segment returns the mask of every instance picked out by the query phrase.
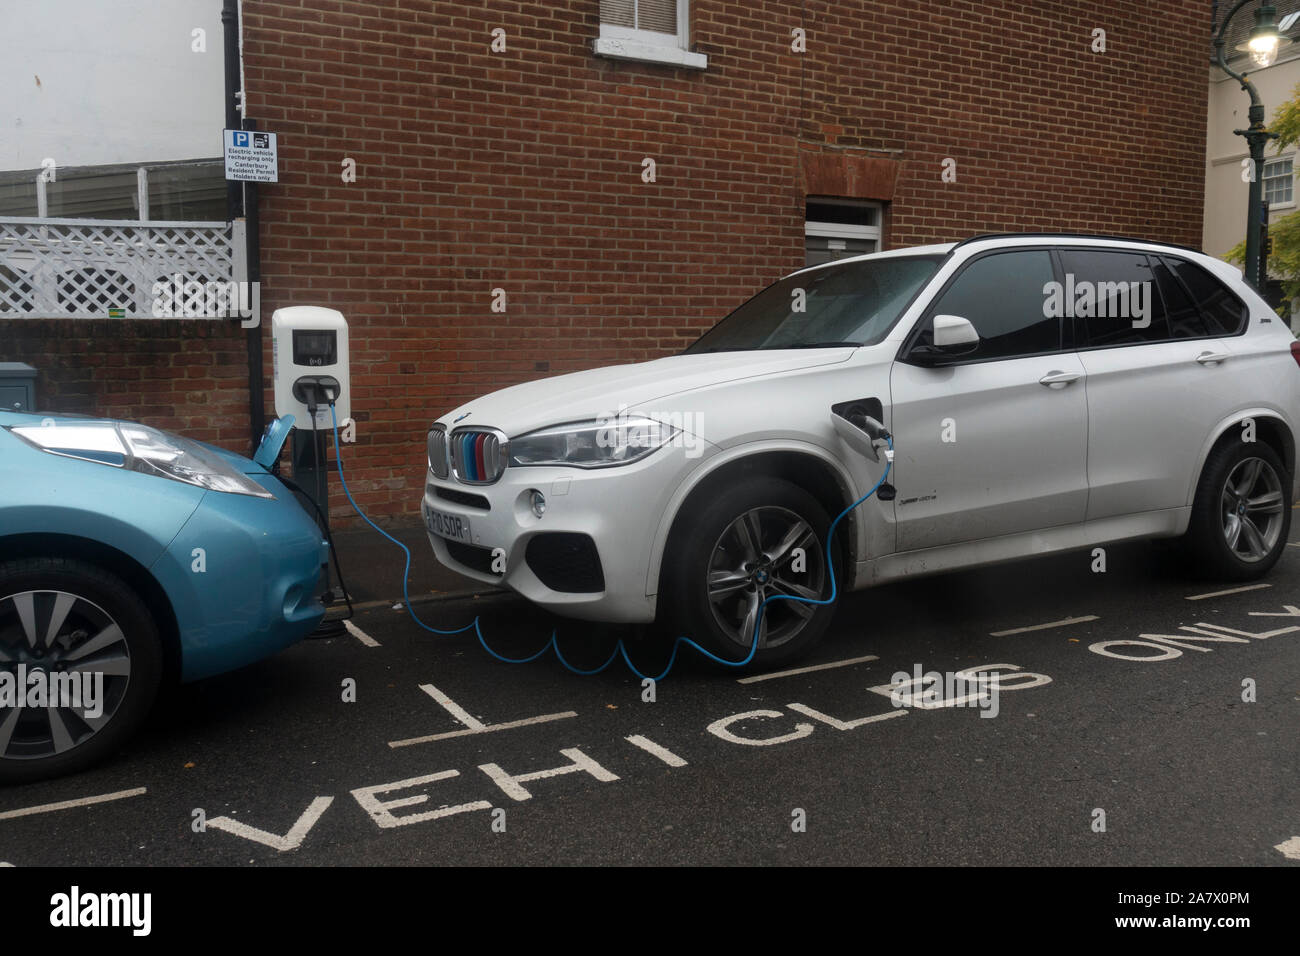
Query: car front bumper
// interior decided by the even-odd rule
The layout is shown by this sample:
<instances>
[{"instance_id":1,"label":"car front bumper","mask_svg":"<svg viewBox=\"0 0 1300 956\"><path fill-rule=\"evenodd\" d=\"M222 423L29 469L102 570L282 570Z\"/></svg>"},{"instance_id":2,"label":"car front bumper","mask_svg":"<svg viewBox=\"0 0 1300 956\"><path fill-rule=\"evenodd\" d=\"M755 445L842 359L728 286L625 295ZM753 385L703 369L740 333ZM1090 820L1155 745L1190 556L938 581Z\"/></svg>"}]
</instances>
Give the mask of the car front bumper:
<instances>
[{"instance_id":1,"label":"car front bumper","mask_svg":"<svg viewBox=\"0 0 1300 956\"><path fill-rule=\"evenodd\" d=\"M537 604L565 616L618 623L644 623L655 619L655 589L648 579L652 549L673 492L701 459L671 443L636 463L597 469L545 466L507 467L498 481L490 485L474 485L427 474L421 512L433 551L440 562L471 579L508 587ZM469 541L452 542L432 530L431 509L469 524ZM535 516L531 506L532 491L541 491L547 503L543 516ZM592 574L592 552L599 572Z\"/></svg>"},{"instance_id":2,"label":"car front bumper","mask_svg":"<svg viewBox=\"0 0 1300 956\"><path fill-rule=\"evenodd\" d=\"M323 564L328 560L328 549L316 524L285 486L268 474L251 476L275 495L274 500L210 491L151 570L169 596L177 620L181 649L181 680L191 681L233 670L268 656L300 640L316 628L326 611L316 592Z\"/></svg>"}]
</instances>

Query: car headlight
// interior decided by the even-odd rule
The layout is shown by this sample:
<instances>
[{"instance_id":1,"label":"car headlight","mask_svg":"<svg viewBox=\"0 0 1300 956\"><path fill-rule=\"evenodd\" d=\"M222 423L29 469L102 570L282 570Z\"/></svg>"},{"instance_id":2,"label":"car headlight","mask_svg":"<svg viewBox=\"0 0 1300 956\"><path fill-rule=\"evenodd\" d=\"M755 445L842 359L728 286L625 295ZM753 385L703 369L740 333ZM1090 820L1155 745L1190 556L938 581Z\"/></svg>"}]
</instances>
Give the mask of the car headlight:
<instances>
[{"instance_id":1,"label":"car headlight","mask_svg":"<svg viewBox=\"0 0 1300 956\"><path fill-rule=\"evenodd\" d=\"M642 416L630 416L597 421L561 425L547 428L509 440L510 466L561 465L588 468L610 467L635 462L649 455L679 434L679 429Z\"/></svg>"},{"instance_id":2,"label":"car headlight","mask_svg":"<svg viewBox=\"0 0 1300 956\"><path fill-rule=\"evenodd\" d=\"M195 442L142 425L122 422L79 422L67 424L11 426L10 431L33 446L52 454L89 461L176 480L210 490L268 498L274 497L271 493Z\"/></svg>"}]
</instances>

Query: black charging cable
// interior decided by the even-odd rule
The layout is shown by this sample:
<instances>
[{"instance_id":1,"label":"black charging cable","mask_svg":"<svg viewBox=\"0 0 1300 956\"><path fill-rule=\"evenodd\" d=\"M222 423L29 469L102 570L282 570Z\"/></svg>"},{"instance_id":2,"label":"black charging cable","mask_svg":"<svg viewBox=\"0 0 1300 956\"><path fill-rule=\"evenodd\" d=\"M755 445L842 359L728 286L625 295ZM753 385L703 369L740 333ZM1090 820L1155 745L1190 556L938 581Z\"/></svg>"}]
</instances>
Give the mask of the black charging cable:
<instances>
[{"instance_id":1,"label":"black charging cable","mask_svg":"<svg viewBox=\"0 0 1300 956\"><path fill-rule=\"evenodd\" d=\"M325 516L317 501L295 482L281 475L277 479L292 491L310 503L316 514L319 525L325 534L334 567L348 612L346 617L331 619L340 621L353 619L354 611L350 597L350 593L346 585L332 534Z\"/></svg>"}]
</instances>

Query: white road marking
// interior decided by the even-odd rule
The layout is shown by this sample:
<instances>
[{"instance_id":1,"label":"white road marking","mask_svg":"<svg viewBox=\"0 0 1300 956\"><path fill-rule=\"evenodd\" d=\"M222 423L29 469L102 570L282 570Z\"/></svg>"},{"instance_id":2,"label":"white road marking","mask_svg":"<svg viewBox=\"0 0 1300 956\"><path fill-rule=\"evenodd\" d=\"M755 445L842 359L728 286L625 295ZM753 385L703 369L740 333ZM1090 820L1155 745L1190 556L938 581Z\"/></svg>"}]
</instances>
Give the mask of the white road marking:
<instances>
[{"instance_id":1,"label":"white road marking","mask_svg":"<svg viewBox=\"0 0 1300 956\"><path fill-rule=\"evenodd\" d=\"M788 742L806 737L814 732L814 725L801 722L795 724L795 729L789 733L768 738L752 738L738 736L729 730L730 725L736 722L753 720L757 718L770 719L780 719L786 716L782 712L764 709L735 714L715 721L705 729L725 741L747 746L770 746Z\"/></svg>"},{"instance_id":2,"label":"white road marking","mask_svg":"<svg viewBox=\"0 0 1300 956\"><path fill-rule=\"evenodd\" d=\"M388 746L393 749L417 744L499 731L570 718L578 716L576 712L567 711L498 724L484 726L480 729L468 729L388 742Z\"/></svg>"},{"instance_id":3,"label":"white road marking","mask_svg":"<svg viewBox=\"0 0 1300 956\"><path fill-rule=\"evenodd\" d=\"M672 767L680 767L688 765L688 762L660 745L641 735L632 735L624 738L630 743L653 755Z\"/></svg>"},{"instance_id":4,"label":"white road marking","mask_svg":"<svg viewBox=\"0 0 1300 956\"><path fill-rule=\"evenodd\" d=\"M843 721L825 714L805 705L797 703L791 703L786 705L791 709L843 731L851 730L864 725L906 715L907 711L902 709L847 721Z\"/></svg>"},{"instance_id":5,"label":"white road marking","mask_svg":"<svg viewBox=\"0 0 1300 956\"><path fill-rule=\"evenodd\" d=\"M296 850L301 846L309 832L332 803L334 798L329 796L322 796L314 799L307 809L293 825L285 836L280 836L223 816L207 820L206 827L218 829L266 846L281 852Z\"/></svg>"},{"instance_id":6,"label":"white road marking","mask_svg":"<svg viewBox=\"0 0 1300 956\"><path fill-rule=\"evenodd\" d=\"M143 795L147 792L146 788L141 787L128 790L31 807L15 810L0 812L0 820L9 819L72 808L87 806Z\"/></svg>"},{"instance_id":7,"label":"white road marking","mask_svg":"<svg viewBox=\"0 0 1300 956\"><path fill-rule=\"evenodd\" d=\"M1200 622L1197 622L1197 628L1204 628L1227 633L1261 640L1288 633L1300 631L1300 627L1294 626L1276 629L1264 632L1251 632L1227 627L1223 625ZM1181 630L1193 630L1192 628L1180 627Z\"/></svg>"},{"instance_id":8,"label":"white road marking","mask_svg":"<svg viewBox=\"0 0 1300 956\"><path fill-rule=\"evenodd\" d=\"M1284 609L1283 613L1265 612L1249 612L1249 616L1265 616L1288 617L1300 617L1300 607L1289 605L1283 605Z\"/></svg>"},{"instance_id":9,"label":"white road marking","mask_svg":"<svg viewBox=\"0 0 1300 956\"><path fill-rule=\"evenodd\" d=\"M606 769L579 749L575 747L561 750L561 754L569 758L570 763L559 767L517 775L510 774L495 763L480 765L479 769L488 775L506 795L517 801L525 801L532 798L532 794L521 784L576 772L586 772L600 782L610 782L619 781L619 777Z\"/></svg>"},{"instance_id":10,"label":"white road marking","mask_svg":"<svg viewBox=\"0 0 1300 956\"><path fill-rule=\"evenodd\" d=\"M1229 595L1272 587L1270 583L1260 583L1226 590L1191 596L1187 596L1185 599L1193 601Z\"/></svg>"},{"instance_id":11,"label":"white road marking","mask_svg":"<svg viewBox=\"0 0 1300 956\"><path fill-rule=\"evenodd\" d=\"M452 700L445 694L433 685L429 684L422 684L419 688L430 696L442 706L457 720L472 730L481 731L487 726L475 718Z\"/></svg>"},{"instance_id":12,"label":"white road marking","mask_svg":"<svg viewBox=\"0 0 1300 956\"><path fill-rule=\"evenodd\" d=\"M10 868L14 868L15 866L14 864L7 862L0 862L0 867Z\"/></svg>"},{"instance_id":13,"label":"white road marking","mask_svg":"<svg viewBox=\"0 0 1300 956\"><path fill-rule=\"evenodd\" d=\"M824 670L848 666L878 660L876 654L859 657L810 666L757 675L738 679L738 683L747 684Z\"/></svg>"},{"instance_id":14,"label":"white road marking","mask_svg":"<svg viewBox=\"0 0 1300 956\"><path fill-rule=\"evenodd\" d=\"M379 827L387 829L440 818L466 812L492 809L492 804L487 801L479 801L453 806L446 806L430 811L399 817L392 814L391 809L422 804L428 801L428 794L419 794L392 800L380 800L378 796L395 790L406 789L460 776L459 771L454 769L382 785L351 790L353 796Z\"/></svg>"},{"instance_id":15,"label":"white road marking","mask_svg":"<svg viewBox=\"0 0 1300 956\"><path fill-rule=\"evenodd\" d=\"M1282 853L1286 858L1294 860L1300 860L1300 836L1295 836L1274 847L1275 849Z\"/></svg>"},{"instance_id":16,"label":"white road marking","mask_svg":"<svg viewBox=\"0 0 1300 956\"><path fill-rule=\"evenodd\" d=\"M570 711L542 715L530 718L497 724L486 724L474 717L444 693L432 684L421 684L420 689L430 696L445 709L459 722L465 725L467 729L452 731L388 742L390 749L483 733L488 733L575 717L578 713Z\"/></svg>"},{"instance_id":17,"label":"white road marking","mask_svg":"<svg viewBox=\"0 0 1300 956\"><path fill-rule=\"evenodd\" d=\"M350 620L344 620L344 625L346 629L350 634L358 639L364 646L371 647L377 647L381 646L379 642L374 639Z\"/></svg>"},{"instance_id":18,"label":"white road marking","mask_svg":"<svg viewBox=\"0 0 1300 956\"><path fill-rule=\"evenodd\" d=\"M1042 624L1010 629L994 632L990 632L990 636L999 637L1006 636L1054 628L1097 620L1099 616L1093 615L1086 615Z\"/></svg>"}]
</instances>

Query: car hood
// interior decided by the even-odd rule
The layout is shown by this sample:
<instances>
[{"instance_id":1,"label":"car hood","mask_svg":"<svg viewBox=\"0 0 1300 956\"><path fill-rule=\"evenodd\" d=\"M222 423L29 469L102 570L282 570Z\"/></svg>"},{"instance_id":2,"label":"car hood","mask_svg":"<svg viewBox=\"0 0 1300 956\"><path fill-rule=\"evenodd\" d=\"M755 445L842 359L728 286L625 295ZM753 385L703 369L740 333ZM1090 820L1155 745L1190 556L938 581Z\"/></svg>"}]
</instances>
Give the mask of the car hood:
<instances>
[{"instance_id":1,"label":"car hood","mask_svg":"<svg viewBox=\"0 0 1300 956\"><path fill-rule=\"evenodd\" d=\"M652 404L692 391L809 368L844 363L857 347L830 348L727 352L679 355L637 364L611 366L547 378L502 389L457 407L438 420L449 427L478 425L498 428L511 438L551 425L616 416L622 410L653 412Z\"/></svg>"},{"instance_id":2,"label":"car hood","mask_svg":"<svg viewBox=\"0 0 1300 956\"><path fill-rule=\"evenodd\" d=\"M0 426L41 424L48 421L56 425L62 421L74 422L80 424L110 423L123 424L149 424L124 420L68 413L20 412L0 411ZM209 443L189 439L225 461L238 471L244 474L255 475L266 474L267 470L253 460ZM163 429L156 430L181 438L186 436Z\"/></svg>"}]
</instances>

